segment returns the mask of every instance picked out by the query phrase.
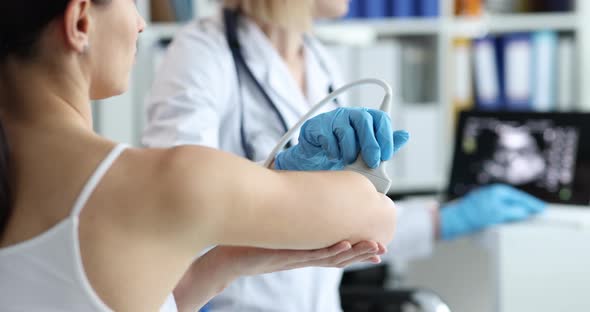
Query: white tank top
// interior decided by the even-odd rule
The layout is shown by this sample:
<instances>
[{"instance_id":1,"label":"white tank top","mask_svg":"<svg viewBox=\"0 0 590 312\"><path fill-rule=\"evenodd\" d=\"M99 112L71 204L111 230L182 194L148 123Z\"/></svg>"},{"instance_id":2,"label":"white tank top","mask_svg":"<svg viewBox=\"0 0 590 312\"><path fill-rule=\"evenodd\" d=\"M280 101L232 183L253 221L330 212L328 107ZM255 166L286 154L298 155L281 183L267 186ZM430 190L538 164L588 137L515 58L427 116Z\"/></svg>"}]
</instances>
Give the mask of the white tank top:
<instances>
[{"instance_id":1,"label":"white tank top","mask_svg":"<svg viewBox=\"0 0 590 312\"><path fill-rule=\"evenodd\" d=\"M5 312L44 311L51 312L74 311L87 312L85 311L103 312L112 311L97 295L87 279L81 258L78 231L80 213L99 182L118 157L126 149L126 145L117 145L101 163L83 188L74 205L69 217L38 236L26 241L4 248L0 248L0 311ZM160 311L171 312L177 311L174 299L171 294Z\"/></svg>"}]
</instances>

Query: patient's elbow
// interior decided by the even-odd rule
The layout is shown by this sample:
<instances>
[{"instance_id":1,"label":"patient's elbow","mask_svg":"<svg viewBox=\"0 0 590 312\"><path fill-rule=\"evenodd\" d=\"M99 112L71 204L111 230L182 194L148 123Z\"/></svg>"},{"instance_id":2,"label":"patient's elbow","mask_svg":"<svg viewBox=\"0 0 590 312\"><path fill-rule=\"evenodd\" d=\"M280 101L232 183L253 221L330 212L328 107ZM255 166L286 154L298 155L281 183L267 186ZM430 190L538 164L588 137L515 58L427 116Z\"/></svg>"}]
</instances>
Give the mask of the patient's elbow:
<instances>
[{"instance_id":1,"label":"patient's elbow","mask_svg":"<svg viewBox=\"0 0 590 312\"><path fill-rule=\"evenodd\" d=\"M376 201L377 202L374 208L375 212L371 219L370 223L369 234L372 240L374 240L386 246L393 240L397 220L395 203L385 195L378 194Z\"/></svg>"},{"instance_id":2,"label":"patient's elbow","mask_svg":"<svg viewBox=\"0 0 590 312\"><path fill-rule=\"evenodd\" d=\"M356 218L357 225L362 224L359 234L358 239L352 239L353 242L365 240L376 241L386 246L389 243L393 240L396 223L396 208L392 200L383 194L377 192L373 184L363 176L355 174L355 185L354 189L362 195L358 196L362 199L361 207L363 207L363 212L356 215L362 218Z\"/></svg>"},{"instance_id":3,"label":"patient's elbow","mask_svg":"<svg viewBox=\"0 0 590 312\"><path fill-rule=\"evenodd\" d=\"M396 208L393 202L386 196L382 194L375 194L369 204L365 206L367 214L366 224L364 224L360 240L376 241L387 247L393 239L397 219L396 216Z\"/></svg>"}]
</instances>

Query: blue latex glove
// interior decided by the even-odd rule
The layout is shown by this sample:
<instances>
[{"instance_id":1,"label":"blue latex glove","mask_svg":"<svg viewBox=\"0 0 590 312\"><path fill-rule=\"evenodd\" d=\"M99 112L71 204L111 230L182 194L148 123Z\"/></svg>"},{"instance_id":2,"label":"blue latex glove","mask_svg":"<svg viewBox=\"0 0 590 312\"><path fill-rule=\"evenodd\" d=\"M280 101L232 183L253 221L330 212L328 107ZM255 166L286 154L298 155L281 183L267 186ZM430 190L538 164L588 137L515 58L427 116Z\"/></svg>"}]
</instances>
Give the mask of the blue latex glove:
<instances>
[{"instance_id":1,"label":"blue latex glove","mask_svg":"<svg viewBox=\"0 0 590 312\"><path fill-rule=\"evenodd\" d=\"M339 109L316 116L304 123L300 132L298 144L279 153L275 160L275 168L281 170L311 171L316 170L340 170L355 161L360 153L362 158L369 167L374 168L378 167L381 161L389 160L409 139L409 134L404 131L393 132L390 118L387 113L377 110L357 107L337 108Z\"/></svg>"},{"instance_id":2,"label":"blue latex glove","mask_svg":"<svg viewBox=\"0 0 590 312\"><path fill-rule=\"evenodd\" d=\"M493 225L523 220L546 209L546 203L528 194L507 185L499 184L484 187L472 192L455 202L449 204L440 211L440 221L441 239L448 240L464 235L472 233Z\"/></svg>"}]
</instances>

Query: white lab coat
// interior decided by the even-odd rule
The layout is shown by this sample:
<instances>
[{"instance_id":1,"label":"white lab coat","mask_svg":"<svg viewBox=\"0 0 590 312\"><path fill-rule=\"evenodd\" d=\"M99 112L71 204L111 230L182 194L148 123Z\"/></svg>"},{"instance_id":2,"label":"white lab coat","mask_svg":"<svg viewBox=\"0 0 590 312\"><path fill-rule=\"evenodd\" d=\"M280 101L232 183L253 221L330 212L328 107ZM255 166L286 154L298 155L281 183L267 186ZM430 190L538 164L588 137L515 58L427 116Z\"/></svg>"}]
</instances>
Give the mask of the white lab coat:
<instances>
[{"instance_id":1,"label":"white lab coat","mask_svg":"<svg viewBox=\"0 0 590 312\"><path fill-rule=\"evenodd\" d=\"M278 120L263 97L248 79L243 79L240 93L234 64L226 41L222 19L218 17L187 24L176 37L168 50L156 76L153 88L147 102L148 122L142 141L146 146L163 147L186 144L206 145L244 156L240 138L240 96L244 102L245 135L253 148L256 161L264 160L284 132ZM342 273L342 269L320 268L305 268L290 271L240 278L212 301L211 311L227 311L334 312L341 311L339 300L338 288ZM319 43L313 38L306 44L314 44L318 53L313 53L309 46L305 46L307 97L303 95L285 64L262 32L252 21L241 19L238 32L246 62L285 118L288 125L292 126L314 104L326 96L331 82L336 88L343 84L336 66ZM422 206L402 208L398 206L398 224L394 241L389 247L389 259L406 260L430 255L432 247L433 229L429 210ZM321 67L318 57L327 65L329 73ZM335 109L335 104L325 110Z\"/></svg>"}]
</instances>

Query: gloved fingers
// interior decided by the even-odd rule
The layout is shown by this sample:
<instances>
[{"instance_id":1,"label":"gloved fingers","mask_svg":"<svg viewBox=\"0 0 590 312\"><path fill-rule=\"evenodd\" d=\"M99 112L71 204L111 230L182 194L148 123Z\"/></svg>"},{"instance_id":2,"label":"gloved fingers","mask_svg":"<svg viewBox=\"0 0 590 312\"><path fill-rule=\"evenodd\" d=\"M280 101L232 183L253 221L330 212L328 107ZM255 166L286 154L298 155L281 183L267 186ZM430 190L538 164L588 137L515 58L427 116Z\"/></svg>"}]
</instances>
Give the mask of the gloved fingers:
<instances>
[{"instance_id":1,"label":"gloved fingers","mask_svg":"<svg viewBox=\"0 0 590 312\"><path fill-rule=\"evenodd\" d=\"M323 151L327 154L328 158L333 160L340 158L341 152L339 145L338 140L334 133L326 133L318 136L317 140L319 144Z\"/></svg>"},{"instance_id":2,"label":"gloved fingers","mask_svg":"<svg viewBox=\"0 0 590 312\"><path fill-rule=\"evenodd\" d=\"M531 212L535 212L535 213L543 211L546 207L546 203L539 199L527 193L507 185L500 184L495 186L499 196L502 196L504 202L506 202L510 205L517 205L522 207L526 209Z\"/></svg>"},{"instance_id":3,"label":"gloved fingers","mask_svg":"<svg viewBox=\"0 0 590 312\"><path fill-rule=\"evenodd\" d=\"M345 127L339 127L334 130L334 132L338 140L338 144L341 151L345 166L351 164L358 158L359 148L354 129L349 125Z\"/></svg>"},{"instance_id":4,"label":"gloved fingers","mask_svg":"<svg viewBox=\"0 0 590 312\"><path fill-rule=\"evenodd\" d=\"M317 149L321 149L326 154L329 159L339 159L340 155L340 152L337 140L332 132L332 129L326 129L325 124L331 113L324 113L310 119L304 123L301 129L299 137L299 143L305 151L311 155L317 153Z\"/></svg>"},{"instance_id":5,"label":"gloved fingers","mask_svg":"<svg viewBox=\"0 0 590 312\"><path fill-rule=\"evenodd\" d=\"M502 214L500 221L504 222L514 222L523 220L528 218L531 214L527 209L521 206L514 205L512 206L502 207L501 215Z\"/></svg>"},{"instance_id":6,"label":"gloved fingers","mask_svg":"<svg viewBox=\"0 0 590 312\"><path fill-rule=\"evenodd\" d=\"M375 168L379 166L381 158L381 152L380 147L375 136L373 124L373 117L365 110L350 110L349 120L355 131L358 139L362 157L366 164L371 168Z\"/></svg>"},{"instance_id":7,"label":"gloved fingers","mask_svg":"<svg viewBox=\"0 0 590 312\"><path fill-rule=\"evenodd\" d=\"M393 154L397 153L409 140L410 139L410 135L407 131L403 130L398 130L400 131L395 131L393 134L393 141L394 145L393 150Z\"/></svg>"},{"instance_id":8,"label":"gloved fingers","mask_svg":"<svg viewBox=\"0 0 590 312\"><path fill-rule=\"evenodd\" d=\"M282 160L284 156L285 151L280 151L276 156L274 161L275 169L280 170L285 170L284 166L282 162Z\"/></svg>"},{"instance_id":9,"label":"gloved fingers","mask_svg":"<svg viewBox=\"0 0 590 312\"><path fill-rule=\"evenodd\" d=\"M546 203L528 194L524 193L525 194L519 194L510 199L510 202L523 207L532 213L538 213L543 211L547 207Z\"/></svg>"},{"instance_id":10,"label":"gloved fingers","mask_svg":"<svg viewBox=\"0 0 590 312\"><path fill-rule=\"evenodd\" d=\"M387 161L392 157L394 149L393 132L392 123L390 118L387 113L382 111L373 109L369 109L368 112L373 118L373 125L376 139L380 147L381 155L380 161Z\"/></svg>"}]
</instances>

